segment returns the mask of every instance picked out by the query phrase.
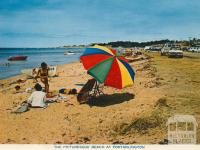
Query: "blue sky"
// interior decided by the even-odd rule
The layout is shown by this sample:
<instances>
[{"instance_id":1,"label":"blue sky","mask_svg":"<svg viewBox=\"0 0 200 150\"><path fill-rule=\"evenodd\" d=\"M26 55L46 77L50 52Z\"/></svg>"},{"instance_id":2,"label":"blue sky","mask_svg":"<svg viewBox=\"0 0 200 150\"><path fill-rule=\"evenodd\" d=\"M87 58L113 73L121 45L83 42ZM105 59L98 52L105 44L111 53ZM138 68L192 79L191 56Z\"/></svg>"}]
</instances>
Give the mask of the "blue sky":
<instances>
[{"instance_id":1,"label":"blue sky","mask_svg":"<svg viewBox=\"0 0 200 150\"><path fill-rule=\"evenodd\" d=\"M0 47L47 47L67 45L78 44L88 44L94 42L103 42L123 40L140 41L164 39L188 39L188 37L200 37L200 0L0 0Z\"/></svg>"}]
</instances>

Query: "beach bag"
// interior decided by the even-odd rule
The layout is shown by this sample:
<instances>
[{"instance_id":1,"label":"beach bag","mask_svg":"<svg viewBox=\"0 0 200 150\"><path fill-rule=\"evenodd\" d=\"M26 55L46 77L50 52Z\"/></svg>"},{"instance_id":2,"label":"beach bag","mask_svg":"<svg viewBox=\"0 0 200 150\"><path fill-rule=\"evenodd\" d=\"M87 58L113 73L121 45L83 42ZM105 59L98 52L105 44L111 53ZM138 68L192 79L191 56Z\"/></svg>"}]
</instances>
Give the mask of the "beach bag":
<instances>
[{"instance_id":1,"label":"beach bag","mask_svg":"<svg viewBox=\"0 0 200 150\"><path fill-rule=\"evenodd\" d=\"M68 94L73 94L71 95L76 94L77 94L77 90L74 88L70 90Z\"/></svg>"},{"instance_id":2,"label":"beach bag","mask_svg":"<svg viewBox=\"0 0 200 150\"><path fill-rule=\"evenodd\" d=\"M67 89L63 88L59 90L59 93L64 94L66 94L66 90Z\"/></svg>"}]
</instances>

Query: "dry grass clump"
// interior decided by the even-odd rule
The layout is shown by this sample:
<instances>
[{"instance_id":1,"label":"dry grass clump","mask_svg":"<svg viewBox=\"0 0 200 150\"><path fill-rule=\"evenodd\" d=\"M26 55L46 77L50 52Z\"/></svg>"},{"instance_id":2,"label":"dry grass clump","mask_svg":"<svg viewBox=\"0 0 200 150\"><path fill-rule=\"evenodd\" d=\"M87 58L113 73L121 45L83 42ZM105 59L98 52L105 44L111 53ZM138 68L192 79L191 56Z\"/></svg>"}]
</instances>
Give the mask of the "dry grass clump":
<instances>
[{"instance_id":1,"label":"dry grass clump","mask_svg":"<svg viewBox=\"0 0 200 150\"><path fill-rule=\"evenodd\" d=\"M158 100L155 105L155 107L169 107L167 103L167 99L165 98L162 98L158 99Z\"/></svg>"},{"instance_id":2,"label":"dry grass clump","mask_svg":"<svg viewBox=\"0 0 200 150\"><path fill-rule=\"evenodd\" d=\"M168 107L166 98L160 98L155 105L155 110L154 110L150 113L145 114L141 117L134 120L129 123L121 123L120 125L116 125L113 130L116 134L121 134L119 135L128 134L134 132L136 132L140 134L144 134L148 132L149 129L156 128L165 128L165 126L167 119L169 116L168 110L163 108L166 107L166 108Z\"/></svg>"},{"instance_id":3,"label":"dry grass clump","mask_svg":"<svg viewBox=\"0 0 200 150\"><path fill-rule=\"evenodd\" d=\"M135 131L141 134L144 134L148 132L148 129L159 127L162 123L163 118L161 117L159 113L157 113L153 112L150 116L146 116L142 118L139 118L129 123L123 123L114 127L114 132L117 134L127 134L131 132L135 132Z\"/></svg>"}]
</instances>

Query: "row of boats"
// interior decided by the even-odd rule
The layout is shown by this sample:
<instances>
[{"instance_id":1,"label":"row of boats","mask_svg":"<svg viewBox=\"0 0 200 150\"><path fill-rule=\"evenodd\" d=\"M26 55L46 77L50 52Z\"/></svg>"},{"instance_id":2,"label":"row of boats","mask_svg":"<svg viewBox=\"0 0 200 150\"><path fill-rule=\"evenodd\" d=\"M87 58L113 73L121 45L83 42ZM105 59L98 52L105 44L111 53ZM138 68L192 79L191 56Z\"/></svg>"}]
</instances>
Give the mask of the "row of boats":
<instances>
[{"instance_id":1,"label":"row of boats","mask_svg":"<svg viewBox=\"0 0 200 150\"><path fill-rule=\"evenodd\" d=\"M8 58L8 61L23 61L27 60L28 56L12 56ZM63 53L65 54L63 55L74 55L77 54L72 51L68 51Z\"/></svg>"}]
</instances>

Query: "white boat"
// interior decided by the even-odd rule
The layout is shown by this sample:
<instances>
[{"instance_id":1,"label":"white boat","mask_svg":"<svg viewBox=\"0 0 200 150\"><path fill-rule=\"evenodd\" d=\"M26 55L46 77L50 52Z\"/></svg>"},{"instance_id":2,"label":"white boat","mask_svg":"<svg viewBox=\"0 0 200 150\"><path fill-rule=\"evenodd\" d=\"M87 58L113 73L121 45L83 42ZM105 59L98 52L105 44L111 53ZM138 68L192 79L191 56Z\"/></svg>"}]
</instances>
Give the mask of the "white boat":
<instances>
[{"instance_id":1,"label":"white boat","mask_svg":"<svg viewBox=\"0 0 200 150\"><path fill-rule=\"evenodd\" d=\"M27 76L32 77L36 76L39 69L40 68L34 68L32 69L25 69L21 70L21 71L22 74L26 74ZM48 69L49 69L48 73L49 77L53 77L57 75L57 66L49 66Z\"/></svg>"},{"instance_id":2,"label":"white boat","mask_svg":"<svg viewBox=\"0 0 200 150\"><path fill-rule=\"evenodd\" d=\"M71 51L68 51L63 54L65 55L74 55L75 53Z\"/></svg>"}]
</instances>

